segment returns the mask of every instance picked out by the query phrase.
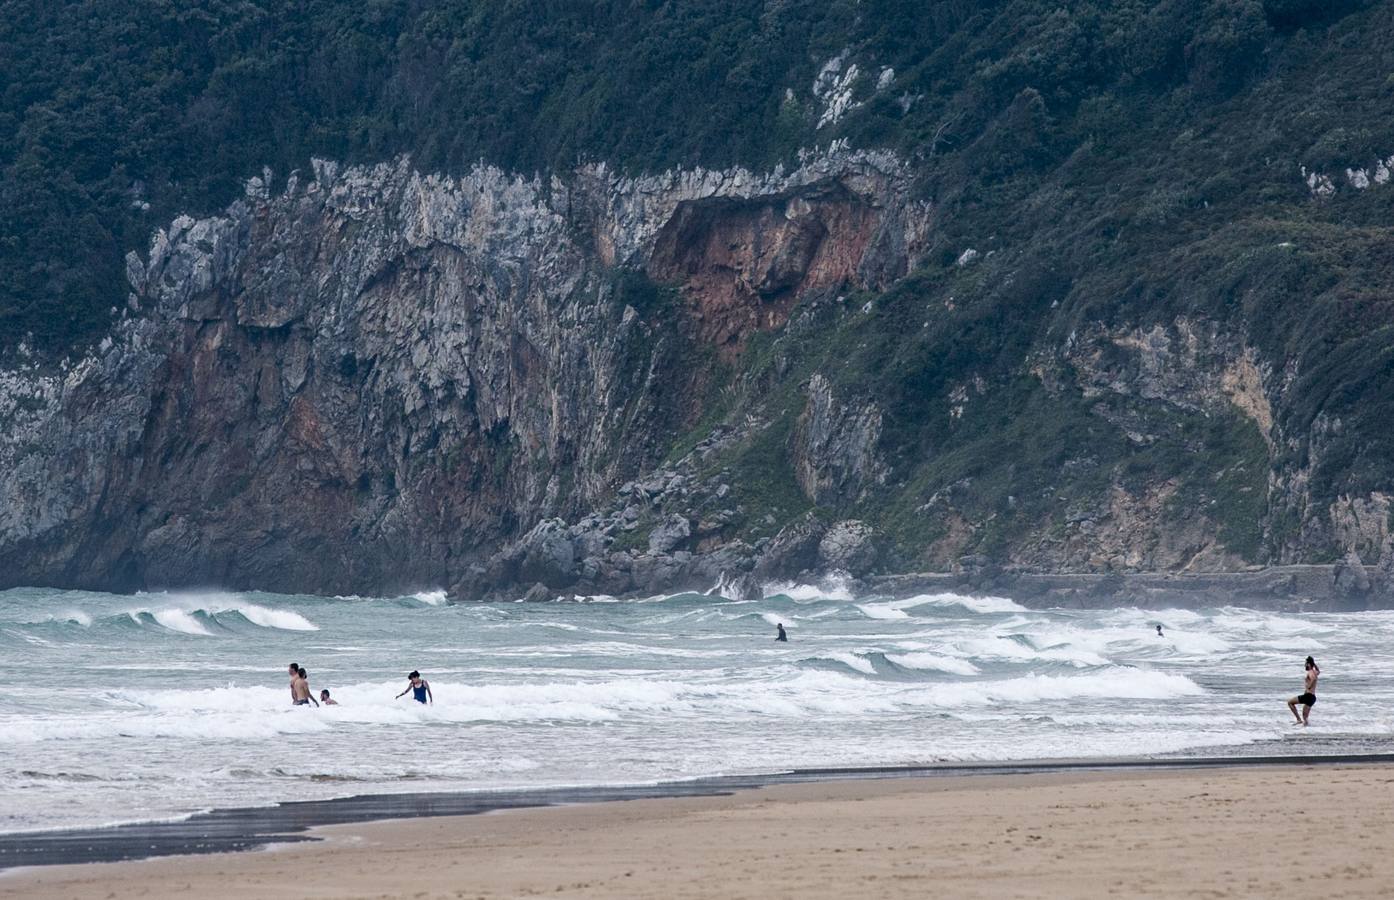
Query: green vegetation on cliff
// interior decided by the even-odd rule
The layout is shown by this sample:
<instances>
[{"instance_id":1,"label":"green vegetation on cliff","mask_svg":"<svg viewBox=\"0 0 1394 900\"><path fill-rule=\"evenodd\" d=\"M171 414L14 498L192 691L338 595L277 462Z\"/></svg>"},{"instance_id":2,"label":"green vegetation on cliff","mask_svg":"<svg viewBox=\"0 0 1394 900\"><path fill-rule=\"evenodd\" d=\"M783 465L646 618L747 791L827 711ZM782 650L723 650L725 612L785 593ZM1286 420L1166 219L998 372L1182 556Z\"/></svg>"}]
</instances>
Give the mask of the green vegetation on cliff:
<instances>
[{"instance_id":1,"label":"green vegetation on cliff","mask_svg":"<svg viewBox=\"0 0 1394 900\"><path fill-rule=\"evenodd\" d=\"M463 170L481 159L523 172L564 170L589 159L640 172L681 165L770 167L835 140L895 150L913 169L917 194L935 208L928 262L883 294L819 300L778 334L758 336L738 362L691 354L725 389L674 448L646 448L654 459L692 446L722 415L760 406L773 423L725 458L750 509L748 537L802 514L863 516L885 531L895 566L941 564L959 552L1038 554L1058 535L1101 518L1149 520L1158 532L1203 520L1233 557L1264 562L1292 550L1312 507L1394 486L1394 183L1358 188L1346 170L1369 169L1394 153L1394 2L1381 0L609 0L526 3L489 0L245 0L226 2L6 0L0 29L0 359L22 342L55 357L99 338L126 296L123 256L179 212L206 213L226 204L265 165L282 178L313 156L368 162L410 152L421 169ZM854 497L814 502L799 492L786 458L810 375L827 376L837 398L873 403L885 414L878 447L890 474ZM1165 357L1180 368L1102 383L1130 364L1123 345L1159 334L1197 346ZM673 314L674 292L622 277L615 294L652 322ZM1250 409L1243 347L1259 361L1272 408ZM1096 360L1075 349L1090 339L1120 358ZM1146 508L1108 510L1111 490Z\"/></svg>"},{"instance_id":2,"label":"green vegetation on cliff","mask_svg":"<svg viewBox=\"0 0 1394 900\"><path fill-rule=\"evenodd\" d=\"M603 159L638 171L697 164L766 166L833 137L895 148L924 166L927 191L961 217L1008 240L1013 220L988 217L1063 164L1088 169L1075 191L1054 197L1057 204L1103 206L1117 228L1173 234L1208 203L1250 207L1294 199L1297 164L1331 168L1387 154L1388 5L1351 0L1136 0L1118 3L1030 0L783 0L573 0L545 3L390 0L51 2L6 0L0 30L0 344L8 351L27 333L41 349L58 352L101 335L109 310L125 302L123 255L176 213L213 211L233 198L243 180L269 165L282 177L313 155L358 162L410 151L422 168L461 168L481 159L522 170L566 169L580 159ZM854 107L823 129L813 83L825 64L846 50L842 87ZM1123 192L1118 173L1142 174L1143 191Z\"/></svg>"}]
</instances>

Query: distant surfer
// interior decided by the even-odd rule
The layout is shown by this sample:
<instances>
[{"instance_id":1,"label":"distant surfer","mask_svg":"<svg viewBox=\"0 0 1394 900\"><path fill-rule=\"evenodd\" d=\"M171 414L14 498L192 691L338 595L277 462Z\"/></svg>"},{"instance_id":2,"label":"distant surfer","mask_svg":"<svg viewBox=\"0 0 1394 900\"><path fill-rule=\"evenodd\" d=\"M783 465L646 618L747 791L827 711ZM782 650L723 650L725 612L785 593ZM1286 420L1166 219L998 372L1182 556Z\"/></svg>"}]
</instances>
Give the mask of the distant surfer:
<instances>
[{"instance_id":1,"label":"distant surfer","mask_svg":"<svg viewBox=\"0 0 1394 900\"><path fill-rule=\"evenodd\" d=\"M788 637L785 629L782 623L777 623L777 633L776 642L788 642Z\"/></svg>"},{"instance_id":2,"label":"distant surfer","mask_svg":"<svg viewBox=\"0 0 1394 900\"><path fill-rule=\"evenodd\" d=\"M319 705L314 700L310 692L307 673L304 668L293 662L288 668L291 676L290 683L292 702L294 706Z\"/></svg>"},{"instance_id":3,"label":"distant surfer","mask_svg":"<svg viewBox=\"0 0 1394 900\"><path fill-rule=\"evenodd\" d=\"M413 694L413 699L422 704L433 703L433 696L428 682L420 676L420 672L414 670L409 675L409 686L393 699L398 699L410 692Z\"/></svg>"},{"instance_id":4,"label":"distant surfer","mask_svg":"<svg viewBox=\"0 0 1394 900\"><path fill-rule=\"evenodd\" d=\"M1156 627L1157 637L1164 637L1163 628L1159 623Z\"/></svg>"},{"instance_id":5,"label":"distant surfer","mask_svg":"<svg viewBox=\"0 0 1394 900\"><path fill-rule=\"evenodd\" d=\"M1303 693L1291 699L1287 703L1296 720L1296 724L1307 727L1310 710L1316 704L1316 691L1320 670L1312 656L1307 656L1305 663L1304 688ZM1299 716L1296 708L1300 704L1303 710Z\"/></svg>"},{"instance_id":6,"label":"distant surfer","mask_svg":"<svg viewBox=\"0 0 1394 900\"><path fill-rule=\"evenodd\" d=\"M322 689L320 693L320 703L325 706L332 705L339 705L336 701L331 698L329 689Z\"/></svg>"}]
</instances>

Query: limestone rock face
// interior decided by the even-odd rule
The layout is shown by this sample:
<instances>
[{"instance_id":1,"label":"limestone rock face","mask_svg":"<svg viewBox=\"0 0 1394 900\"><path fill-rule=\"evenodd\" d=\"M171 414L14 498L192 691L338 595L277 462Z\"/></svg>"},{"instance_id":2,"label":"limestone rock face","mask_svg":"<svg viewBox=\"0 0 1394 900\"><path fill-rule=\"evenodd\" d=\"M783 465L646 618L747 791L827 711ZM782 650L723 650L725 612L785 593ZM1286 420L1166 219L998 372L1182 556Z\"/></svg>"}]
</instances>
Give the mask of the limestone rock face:
<instances>
[{"instance_id":1,"label":"limestone rock face","mask_svg":"<svg viewBox=\"0 0 1394 900\"><path fill-rule=\"evenodd\" d=\"M209 219L178 218L152 238L148 255L128 258L131 310L97 353L63 369L0 371L0 583L115 588L207 585L368 594L463 583L480 592L507 586L631 590L670 578L713 581L724 571L749 571L756 553L723 530L735 514L714 499L701 545L672 521L657 529L648 555L611 546L661 499L672 511L718 487L650 477L674 436L700 418L709 402L702 369L684 364L696 346L736 355L752 332L778 326L805 297L842 286L878 287L908 271L925 245L928 207L908 199L908 175L891 154L834 149L777 172L687 170L633 178L594 164L547 180L521 178L484 165L459 178L417 172L406 159L348 169L322 160L275 192L269 178L253 179L244 198ZM678 304L669 310L637 310L617 295L615 267L639 270L678 289ZM627 481L642 485L610 519L587 516L610 507Z\"/></svg>"},{"instance_id":2,"label":"limestone rock face","mask_svg":"<svg viewBox=\"0 0 1394 900\"><path fill-rule=\"evenodd\" d=\"M865 523L855 520L844 520L833 525L821 539L818 546L818 561L820 569L825 571L838 570L857 576L865 575L873 568L875 561L874 530Z\"/></svg>"},{"instance_id":3,"label":"limestone rock face","mask_svg":"<svg viewBox=\"0 0 1394 900\"><path fill-rule=\"evenodd\" d=\"M668 553L685 543L691 534L690 522L687 518L679 514L672 514L659 525L652 530L649 536L649 548L652 553Z\"/></svg>"},{"instance_id":4,"label":"limestone rock face","mask_svg":"<svg viewBox=\"0 0 1394 900\"><path fill-rule=\"evenodd\" d=\"M1352 549L1333 568L1333 579L1336 596L1352 598L1363 596L1371 591L1372 583L1357 552Z\"/></svg>"},{"instance_id":5,"label":"limestone rock face","mask_svg":"<svg viewBox=\"0 0 1394 900\"><path fill-rule=\"evenodd\" d=\"M857 500L869 488L886 480L887 468L877 455L882 423L881 412L874 402L840 403L833 395L831 385L821 374L815 374L809 381L806 405L793 434L791 450L796 476L805 495L817 504L831 500Z\"/></svg>"}]
</instances>

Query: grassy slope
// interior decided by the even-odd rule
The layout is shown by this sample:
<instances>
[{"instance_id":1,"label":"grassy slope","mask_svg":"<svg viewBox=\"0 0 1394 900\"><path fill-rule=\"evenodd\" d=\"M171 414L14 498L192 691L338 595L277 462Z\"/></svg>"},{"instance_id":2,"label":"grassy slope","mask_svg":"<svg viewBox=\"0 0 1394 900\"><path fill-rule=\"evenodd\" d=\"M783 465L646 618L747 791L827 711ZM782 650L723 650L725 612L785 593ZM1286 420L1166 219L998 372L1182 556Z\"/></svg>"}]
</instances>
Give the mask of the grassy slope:
<instances>
[{"instance_id":1,"label":"grassy slope","mask_svg":"<svg viewBox=\"0 0 1394 900\"><path fill-rule=\"evenodd\" d=\"M923 162L923 190L939 204L941 247L936 261L860 312L863 296L810 333L780 335L784 353L802 362L791 378L822 370L846 397L872 399L888 413L883 448L894 464L892 482L857 505L821 511L825 516L856 515L879 524L891 538L895 566L934 563L925 554L951 525L923 505L946 492L975 531L966 549L1000 557L1060 528L1063 510L1105 495L1113 484L1135 492L1172 479L1180 486L1164 507L1162 524L1206 520L1232 556L1254 562L1279 560L1301 526L1304 510L1288 508L1289 497L1269 494L1269 475L1309 471L1311 507L1394 485L1394 429L1387 428L1394 388L1394 317L1389 223L1394 190L1340 191L1328 201L1313 201L1298 167L1340 175L1347 166L1368 166L1394 149L1394 131L1381 109L1394 93L1389 35L1376 25L1383 6L1302 29L1268 27L1228 70L1193 47L1180 52L1180 72L1123 71L1110 89L1052 96L1022 75L991 92L992 77L973 81L960 92L981 105L972 113L943 100L946 144ZM1237 411L1203 412L1113 397L1145 423L1155 439L1139 446L1074 390L1050 391L1030 373L1030 359L1058 352L1072 334L1092 327L1145 329L1182 319L1211 323L1253 346L1275 371L1277 445L1271 453L1257 427ZM952 420L948 392L975 375L985 380L984 397ZM989 260L962 270L948 263L967 247L994 251ZM849 129L886 136L874 102ZM1305 545L1297 557L1318 562L1336 553L1336 547ZM1311 433L1319 417L1341 421L1314 449ZM773 473L747 463L744 477L763 484ZM1050 68L1028 45L1021 65ZM1012 68L1001 59L979 64L979 74ZM1097 55L1083 52L1069 58L1083 66ZM1055 68L1047 85L1070 81Z\"/></svg>"},{"instance_id":2,"label":"grassy slope","mask_svg":"<svg viewBox=\"0 0 1394 900\"><path fill-rule=\"evenodd\" d=\"M55 355L98 337L122 296L120 256L175 212L216 209L265 163L284 173L313 154L362 161L410 151L424 167L459 168L482 158L527 171L601 157L635 170L684 164L768 166L801 148L844 136L855 146L891 146L916 165L919 191L937 205L937 245L928 266L886 294L813 311L805 324L752 347L741 372L714 374L730 383L720 403L737 415L757 406L776 423L731 459L748 506L786 520L807 510L783 458L802 379L821 370L844 396L871 396L887 411L883 451L893 467L889 485L857 507L820 512L871 516L891 534L901 563L912 564L947 525L915 511L940 490L971 482L959 506L980 525L973 547L994 552L1059 526L1059 508L1117 485L1180 481L1167 516L1210 516L1230 550L1254 561L1273 557L1300 524L1300 513L1267 502L1268 471L1309 468L1314 501L1389 487L1394 480L1394 338L1390 305L1392 186L1313 202L1297 168L1336 173L1394 153L1394 41L1388 0L862 0L507 3L313 0L292 4L9 0L0 32L0 355L24 337ZM1159 438L1140 447L1075 392L1047 390L1029 371L1028 356L1055 351L1081 328L1163 326L1181 317L1212 322L1247 339L1276 369L1296 372L1274 413L1283 439L1272 458L1248 421L1155 407L1142 410ZM809 88L823 62L845 49L863 73L852 89L861 104L834 127L816 130L819 107ZM988 398L951 420L947 391L976 374ZM971 268L950 264L968 246L993 255ZM1313 423L1340 419L1312 456ZM884 67L896 71L888 91L873 88ZM753 536L771 528L761 514L746 524Z\"/></svg>"}]
</instances>

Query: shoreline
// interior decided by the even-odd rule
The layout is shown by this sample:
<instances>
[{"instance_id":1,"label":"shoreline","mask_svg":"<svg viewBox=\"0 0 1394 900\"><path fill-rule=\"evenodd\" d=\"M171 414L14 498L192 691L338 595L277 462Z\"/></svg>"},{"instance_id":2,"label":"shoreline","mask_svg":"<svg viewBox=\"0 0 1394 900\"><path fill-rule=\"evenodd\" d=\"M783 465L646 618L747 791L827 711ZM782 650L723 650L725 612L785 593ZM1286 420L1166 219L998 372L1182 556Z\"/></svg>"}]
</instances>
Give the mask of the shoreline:
<instances>
[{"instance_id":1,"label":"shoreline","mask_svg":"<svg viewBox=\"0 0 1394 900\"><path fill-rule=\"evenodd\" d=\"M514 810L501 816L467 815L352 823L310 828L301 843L277 845L272 852L170 857L149 860L27 868L0 875L0 891L30 898L310 897L378 897L485 898L547 895L633 898L925 896L931 891L986 898L1030 896L1309 897L1318 886L1320 895L1378 897L1394 879L1394 861L1383 841L1394 821L1394 779L1385 758L1376 764L1341 764L1313 763L1251 764L1197 760L1182 768L1159 768L1148 762L977 776L834 778L712 794ZM1311 853L1293 852L1293 829L1327 838Z\"/></svg>"},{"instance_id":2,"label":"shoreline","mask_svg":"<svg viewBox=\"0 0 1394 900\"><path fill-rule=\"evenodd\" d=\"M496 812L598 805L645 800L676 800L733 796L778 787L814 784L1099 774L1129 774L1234 769L1266 769L1286 767L1394 766L1394 753L1337 753L1329 754L1069 759L897 766L806 768L750 775L715 776L650 784L447 792L356 795L322 800L284 801L271 806L218 808L177 819L29 832L0 833L0 878L22 870L240 852L319 841L313 832L322 828L407 820L470 817Z\"/></svg>"}]
</instances>

